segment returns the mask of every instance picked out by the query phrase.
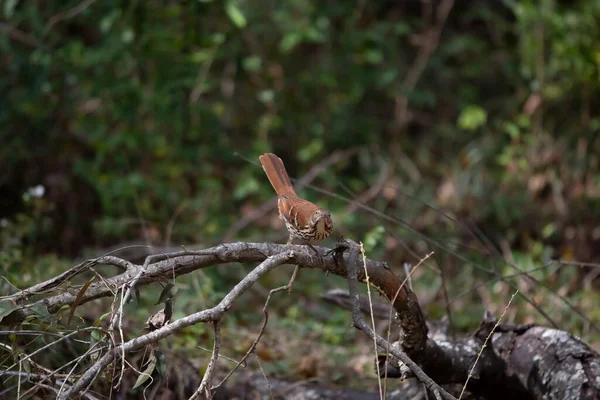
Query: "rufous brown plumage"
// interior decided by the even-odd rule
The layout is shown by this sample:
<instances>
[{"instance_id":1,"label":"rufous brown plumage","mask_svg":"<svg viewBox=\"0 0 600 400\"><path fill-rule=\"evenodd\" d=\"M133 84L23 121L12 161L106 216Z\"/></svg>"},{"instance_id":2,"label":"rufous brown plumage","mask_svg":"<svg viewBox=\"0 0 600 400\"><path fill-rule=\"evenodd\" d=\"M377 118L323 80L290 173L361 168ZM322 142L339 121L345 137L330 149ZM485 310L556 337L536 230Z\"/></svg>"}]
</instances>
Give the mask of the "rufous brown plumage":
<instances>
[{"instance_id":1,"label":"rufous brown plumage","mask_svg":"<svg viewBox=\"0 0 600 400\"><path fill-rule=\"evenodd\" d=\"M260 156L259 159L270 182L278 196L278 206L280 218L284 221L289 234L288 244L291 244L295 238L307 244L325 239L330 235L333 229L333 223L329 211L318 206L309 201L299 198L294 190L290 179L285 168L283 161L273 153L267 153Z\"/></svg>"}]
</instances>

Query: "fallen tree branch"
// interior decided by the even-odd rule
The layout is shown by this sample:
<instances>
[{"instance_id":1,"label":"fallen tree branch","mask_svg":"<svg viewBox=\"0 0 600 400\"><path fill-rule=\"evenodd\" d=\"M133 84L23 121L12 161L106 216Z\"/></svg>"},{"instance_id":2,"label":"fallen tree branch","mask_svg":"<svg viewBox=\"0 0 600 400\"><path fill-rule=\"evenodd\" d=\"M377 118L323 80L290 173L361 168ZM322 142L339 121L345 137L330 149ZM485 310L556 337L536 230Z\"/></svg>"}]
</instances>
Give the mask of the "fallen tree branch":
<instances>
[{"instance_id":1,"label":"fallen tree branch","mask_svg":"<svg viewBox=\"0 0 600 400\"><path fill-rule=\"evenodd\" d=\"M56 313L61 307L84 303L103 297L120 295L122 301L137 287L161 280L168 280L201 268L235 262L260 262L258 266L239 282L216 306L164 324L153 324L156 330L126 341L121 336L117 342L115 332L121 324L111 323L112 329L104 329L103 352L93 358L93 363L79 376L72 370L64 380L58 398L65 399L83 395L103 370L112 363L114 368L125 368L124 357L191 325L209 322L215 323L215 342L211 365L198 389L198 394L211 396L215 387L210 385L219 353L218 324L236 300L262 276L279 266L288 263L301 267L316 268L348 278L354 325L368 335L385 353L378 357L381 374L390 377L417 376L436 398L454 399L445 389L464 383L481 349L481 356L467 388L470 393L490 399L518 398L523 399L552 398L593 399L600 391L600 384L595 377L600 376L600 357L586 345L564 331L528 325L516 326L502 324L491 334L495 321L488 317L477 332L470 337L458 340L449 340L442 331L428 337L428 329L415 294L383 263L364 259L365 269L356 266L363 261L357 243L343 239L334 250L316 246L319 257L301 247L263 243L230 243L203 250L191 251L185 250L148 256L142 266L114 257L103 257L80 264L55 278L4 298L17 303L18 307L2 319L2 325L18 323L39 312L42 305L50 313ZM400 328L400 340L390 344L363 320L361 313L367 311L357 293L357 283L365 281L369 281L390 303ZM126 270L122 274L101 279L82 290L83 285L67 286L68 280L100 263L115 265ZM376 303L368 313L381 314L390 306L381 309ZM116 321L116 316L121 314L116 306L109 321ZM265 317L259 340L268 319L266 312L267 302L264 309ZM32 296L41 294L49 296L41 301ZM291 287L293 277L289 284L270 293ZM487 346L482 346L488 335L491 339ZM61 335L66 339L75 334Z\"/></svg>"},{"instance_id":2,"label":"fallen tree branch","mask_svg":"<svg viewBox=\"0 0 600 400\"><path fill-rule=\"evenodd\" d=\"M270 257L259 265L235 286L221 301L218 305L209 309L198 312L177 320L154 331L128 341L108 352L102 357L80 377L70 390L63 393L57 398L67 400L81 394L83 390L89 386L103 369L117 357L123 354L127 354L133 351L138 350L149 344L156 342L186 327L202 322L212 322L220 320L224 314L232 307L234 301L262 276L271 270L294 259L297 254L288 251Z\"/></svg>"},{"instance_id":3,"label":"fallen tree branch","mask_svg":"<svg viewBox=\"0 0 600 400\"><path fill-rule=\"evenodd\" d=\"M377 334L364 320L361 313L360 300L357 288L357 284L359 273L358 265L359 261L360 248L357 243L345 239L345 243L349 249L349 255L347 258L347 276L350 296L353 300L353 307L352 312L353 322L356 327L366 333L370 338L375 340L378 346L383 349L387 350L404 363L417 378L430 390L435 394L443 396L444 399L451 400L457 400L452 395L447 392L426 375L418 365L406 352L401 350L397 347L393 347L382 337ZM400 324L403 329L401 337L408 341L403 343L416 359L420 359L424 350L419 347L415 348L413 341L404 330L404 325ZM424 329L425 335L427 334L427 328ZM413 294L407 290L406 293ZM420 316L423 317L419 311Z\"/></svg>"},{"instance_id":4,"label":"fallen tree branch","mask_svg":"<svg viewBox=\"0 0 600 400\"><path fill-rule=\"evenodd\" d=\"M53 289L68 281L78 275L90 269L96 265L112 265L127 270L134 266L129 262L117 257L107 255L98 258L85 261L73 267L57 276L46 281L35 285L29 288L8 296L2 297L2 299L6 299L14 301L18 301L27 299L34 295L43 293Z\"/></svg>"},{"instance_id":5,"label":"fallen tree branch","mask_svg":"<svg viewBox=\"0 0 600 400\"><path fill-rule=\"evenodd\" d=\"M132 264L115 257L102 257L84 262L57 277L44 283L8 296L0 298L0 301L7 299L21 303L32 295L48 291L67 281L67 277L72 277L82 272L94 264L116 265L122 267L127 264L127 270L121 274L92 284L83 294L79 293L82 285L74 285L67 288L63 292L29 304L22 304L0 321L0 325L9 325L22 322L26 318L35 314L32 308L43 306L50 314L54 314L65 305L71 306L77 299L80 305L99 298L113 296L115 292L126 287L131 291L134 286L129 286L140 273L135 285L143 286L157 281L174 278L202 268L236 262L261 262L270 257L290 250L294 252L296 265L306 268L319 268L345 278L346 272L344 266L335 262L330 249L317 246L315 247L323 259L323 263L317 262L313 252L299 251L297 246L280 245L271 243L252 243L238 242L219 245L210 249L196 251L188 250L154 255L147 257L143 265ZM384 263L367 259L367 267L373 284L379 287L392 298L401 285L401 280L392 273ZM408 298L408 291L402 290L394 306L401 315L412 311L416 297L412 298L412 306L407 308L404 303ZM362 270L359 274L359 280L364 281L365 277Z\"/></svg>"}]
</instances>

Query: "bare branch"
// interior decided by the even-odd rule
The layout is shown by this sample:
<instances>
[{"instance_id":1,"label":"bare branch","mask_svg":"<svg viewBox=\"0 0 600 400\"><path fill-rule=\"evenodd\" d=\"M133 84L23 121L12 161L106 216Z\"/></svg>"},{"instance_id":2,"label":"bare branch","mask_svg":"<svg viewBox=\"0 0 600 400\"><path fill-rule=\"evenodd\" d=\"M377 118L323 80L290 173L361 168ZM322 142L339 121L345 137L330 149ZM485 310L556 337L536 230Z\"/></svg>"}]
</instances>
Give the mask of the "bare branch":
<instances>
[{"instance_id":1,"label":"bare branch","mask_svg":"<svg viewBox=\"0 0 600 400\"><path fill-rule=\"evenodd\" d=\"M84 0L79 4L66 11L57 14L51 17L47 23L45 28L45 32L50 31L55 24L63 20L70 19L80 14L81 13L95 2L98 0Z\"/></svg>"},{"instance_id":2,"label":"bare branch","mask_svg":"<svg viewBox=\"0 0 600 400\"><path fill-rule=\"evenodd\" d=\"M96 299L114 295L112 288L120 288L133 282L138 275L137 285L146 285L160 280L169 279L203 268L233 262L263 262L267 257L290 251L294 252L297 265L308 268L321 268L334 274L345 277L347 272L342 265L338 265L332 256L331 250L323 247L315 246L324 261L315 263L315 257L305 251L299 251L297 246L280 245L269 243L250 243L238 242L225 244L204 250L192 251L186 250L149 256L144 263L147 267L129 263L128 269L123 273L100 282L93 283L79 299L80 305ZM54 314L63 306L72 304L77 298L80 286L72 286L63 293L52 296L31 304L22 305L0 321L0 325L7 325L21 322L29 316L36 314L30 309L37 304L42 305L49 313ZM368 260L369 274L374 283L380 287L390 286L390 299L394 296L396 290L400 285L400 280L386 268L384 263ZM58 280L62 282L88 268L84 262L55 278L20 292L12 296L4 297L0 299L25 298L34 293L46 292L49 287L56 287ZM108 260L102 257L88 261L94 263L105 262L113 265L120 259L113 257ZM400 293L398 304L401 305L405 298L405 293ZM364 272L358 278L364 280ZM124 259L120 264L127 263ZM140 271L144 271L140 276Z\"/></svg>"},{"instance_id":3,"label":"bare branch","mask_svg":"<svg viewBox=\"0 0 600 400\"><path fill-rule=\"evenodd\" d=\"M255 350L257 346L265 331L269 318L268 309L268 305L270 301L272 295L280 291L287 290L289 293L292 289L299 270L297 265L288 284L284 286L271 290L267 298L263 307L264 320L258 335L245 354L242 358L226 377L221 380L213 389L216 389L226 382L229 378L237 369L240 365L244 364L247 359Z\"/></svg>"},{"instance_id":4,"label":"bare branch","mask_svg":"<svg viewBox=\"0 0 600 400\"><path fill-rule=\"evenodd\" d=\"M7 23L0 22L0 31L6 34L13 40L20 43L33 48L40 48L45 46L39 40L32 35L24 32L13 26Z\"/></svg>"},{"instance_id":5,"label":"bare branch","mask_svg":"<svg viewBox=\"0 0 600 400\"><path fill-rule=\"evenodd\" d=\"M348 258L347 267L348 274L347 274L350 296L353 300L353 308L352 313L354 325L365 333L376 342L379 347L385 349L389 349L390 353L403 362L417 378L430 390L441 395L444 399L451 400L456 400L456 398L447 392L433 381L406 353L402 351L396 346L392 346L382 337L377 334L364 320L361 313L359 297L357 288L358 276L358 267L360 248L358 244L347 239L345 240L350 249Z\"/></svg>"},{"instance_id":6,"label":"bare branch","mask_svg":"<svg viewBox=\"0 0 600 400\"><path fill-rule=\"evenodd\" d=\"M245 362L263 336L268 322L268 305L272 294L285 289L290 290L299 267L318 268L348 278L354 325L365 332L385 354L377 357L383 376L406 377L411 373L418 377L436 398L454 399L438 385L463 383L470 372L474 375L468 386L469 392L496 400L508 393L515 398L534 398L527 389L534 386L537 393L546 393L549 387L561 393L567 386L561 376L574 376L575 371L585 371L577 381L570 379L578 388L598 386L592 378L600 373L600 357L584 344L562 331L528 326L511 327L486 321L475 335L463 340L449 340L439 332L429 337L424 317L414 293L383 263L365 259L366 269L356 268L360 259L357 243L343 239L334 250L316 246L317 258L303 247L258 243L233 243L196 251L186 250L147 257L143 265L130 264L116 257L112 262L128 267L122 274L92 284L85 292L74 287L40 301L27 304L5 317L2 323L32 315L31 307L41 303L54 313L61 307L78 299L82 303L114 294L113 288L120 288L121 306L135 287L175 277L205 267L234 262L261 262L258 266L244 278L214 307L190 315L168 324L152 325L157 329L141 336L118 343L114 336L119 323L114 322L106 340L94 344L88 352L95 351L94 363L78 377L78 365L84 360L89 360L89 354L81 356L52 372L40 367L49 375L34 383L54 386L56 381L48 382L50 377L63 380L57 398L66 399L84 395L107 365L120 360L122 365L128 365L126 358L131 352L139 350L191 325L204 322L215 322L215 341L210 363L195 396L210 395L219 385L211 387L216 361L219 357L220 335L218 324L237 299L266 273L285 263L296 264L296 269L288 285L271 291L263 307L264 321L256 340L234 370ZM366 280L390 301L391 307L369 309L363 305L363 310L372 315L393 313L401 330L400 341L391 344L363 320L357 289L357 283ZM57 290L56 279L17 293L17 298L24 302L31 294ZM18 360L19 366L36 354L60 342L55 341ZM59 370L75 363L66 377L57 375ZM551 363L552 357L567 360L558 367ZM529 373L534 366L538 370L539 379L532 378ZM120 321L123 312L115 312L111 321ZM567 349L582 357L565 358ZM549 359L543 366L532 354ZM76 275L83 263L67 272ZM76 332L62 335L59 340L74 336ZM480 358L475 369L471 370L478 353ZM102 343L101 350L93 348Z\"/></svg>"},{"instance_id":7,"label":"bare branch","mask_svg":"<svg viewBox=\"0 0 600 400\"><path fill-rule=\"evenodd\" d=\"M422 4L424 24L427 28L422 35L422 42L415 60L411 66L403 82L402 87L403 91L409 93L413 91L417 84L430 59L437 49L444 26L450 12L454 4L454 0L442 0L437 8L437 12L432 23L429 20L431 19L432 3L426 0L421 0ZM405 94L400 93L396 96L395 105L395 118L396 128L400 129L409 121L407 108L408 102Z\"/></svg>"},{"instance_id":8,"label":"bare branch","mask_svg":"<svg viewBox=\"0 0 600 400\"><path fill-rule=\"evenodd\" d=\"M6 369L10 370L16 366L17 364L27 360L46 349L51 347L71 337L76 334L83 332L97 330L102 330L102 328L94 327L89 327L75 330L67 334L62 336L54 341L47 344L41 347L30 354L27 355L22 358L19 358L18 362L16 362ZM0 377L4 373L0 372Z\"/></svg>"},{"instance_id":9,"label":"bare branch","mask_svg":"<svg viewBox=\"0 0 600 400\"><path fill-rule=\"evenodd\" d=\"M212 398L212 394L211 383L214 372L219 355L220 343L220 321L216 320L213 324L214 332L214 342L213 349L210 361L202 380L200 385L196 392L188 400L193 400L197 398L200 394L204 393L207 399Z\"/></svg>"},{"instance_id":10,"label":"bare branch","mask_svg":"<svg viewBox=\"0 0 600 400\"><path fill-rule=\"evenodd\" d=\"M101 257L83 262L73 267L57 276L46 281L35 285L29 288L8 296L3 297L0 299L7 299L15 301L18 301L26 299L36 294L39 294L51 290L96 265L113 265L127 270L134 266L127 261L117 257L111 256L103 256Z\"/></svg>"},{"instance_id":11,"label":"bare branch","mask_svg":"<svg viewBox=\"0 0 600 400\"><path fill-rule=\"evenodd\" d=\"M253 270L232 289L221 301L218 305L212 308L195 313L175 321L156 330L128 341L108 352L83 374L70 390L63 393L57 398L67 400L81 394L83 390L91 384L102 370L118 356L140 349L148 344L156 342L186 327L202 322L218 321L232 306L234 301L261 277L268 272L281 265L297 259L302 252L287 251L268 258Z\"/></svg>"},{"instance_id":12,"label":"bare branch","mask_svg":"<svg viewBox=\"0 0 600 400\"><path fill-rule=\"evenodd\" d=\"M51 377L50 375L16 371L5 370L0 372L1 375L21 377L34 384L35 386L44 388L52 391L58 393L60 390L53 386L43 384L43 382L47 380ZM85 394L84 397L89 400L98 400L98 397L89 394ZM65 385L66 380L58 379L53 382L59 384Z\"/></svg>"}]
</instances>

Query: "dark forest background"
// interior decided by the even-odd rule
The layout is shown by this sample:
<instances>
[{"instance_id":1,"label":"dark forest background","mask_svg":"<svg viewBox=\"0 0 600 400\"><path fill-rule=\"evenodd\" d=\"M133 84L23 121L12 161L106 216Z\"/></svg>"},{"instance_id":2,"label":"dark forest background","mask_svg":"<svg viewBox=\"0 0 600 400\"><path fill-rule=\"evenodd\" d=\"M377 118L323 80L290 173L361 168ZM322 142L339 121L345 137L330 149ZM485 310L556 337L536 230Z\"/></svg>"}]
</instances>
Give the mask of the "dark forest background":
<instances>
[{"instance_id":1,"label":"dark forest background","mask_svg":"<svg viewBox=\"0 0 600 400\"><path fill-rule=\"evenodd\" d=\"M35 1L3 0L0 4L0 266L2 295L54 276L80 260L123 246L142 244L146 253L175 247L203 248L227 241L285 241L287 236L274 207L263 208L275 195L257 161L260 154L273 151L283 159L292 178L312 177L300 194L332 211L336 231L324 244L332 247L338 234L364 242L369 258L384 260L400 276L403 262L415 264L433 250L434 254L413 275L413 286L429 318L449 316L453 331L459 334L476 328L485 308L499 315L517 286L530 302L517 298L504 317L507 322L551 324L531 303L544 310L556 324L600 350L600 277L600 194L600 1L420 0L357 1L259 0ZM350 326L350 315L318 298L328 288L346 286L343 280L313 271L302 272L293 293L278 300L260 353L267 375L298 379L317 377L340 386L376 388L370 342ZM252 266L243 265L196 272L179 278L175 318L213 304ZM265 293L258 291L231 314L225 334L230 356L242 355L258 330ZM168 360L192 363L192 372L203 371L210 354L193 346L211 347L210 329L197 325L171 338ZM128 314L132 337L154 310L161 288L144 288ZM274 272L262 285L270 289L288 280L291 269ZM98 309L91 306L77 311L95 320ZM518 270L530 271L535 280L524 279ZM134 246L131 257L143 257Z\"/></svg>"}]
</instances>

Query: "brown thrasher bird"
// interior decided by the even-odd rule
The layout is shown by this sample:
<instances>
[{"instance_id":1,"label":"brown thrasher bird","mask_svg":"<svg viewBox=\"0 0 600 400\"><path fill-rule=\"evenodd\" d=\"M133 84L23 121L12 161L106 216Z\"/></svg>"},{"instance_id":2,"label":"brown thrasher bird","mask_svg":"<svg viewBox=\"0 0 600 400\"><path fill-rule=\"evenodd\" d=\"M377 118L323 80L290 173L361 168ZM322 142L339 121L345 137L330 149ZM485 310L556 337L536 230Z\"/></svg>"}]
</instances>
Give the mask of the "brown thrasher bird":
<instances>
[{"instance_id":1,"label":"brown thrasher bird","mask_svg":"<svg viewBox=\"0 0 600 400\"><path fill-rule=\"evenodd\" d=\"M282 160L273 153L267 153L260 156L259 159L268 178L271 184L277 193L278 197L278 206L280 217L285 223L287 229L290 235L287 243L291 244L294 239L298 239L309 246L311 242L316 242L327 238L331 233L333 229L333 223L329 211L297 196L295 192Z\"/></svg>"}]
</instances>

